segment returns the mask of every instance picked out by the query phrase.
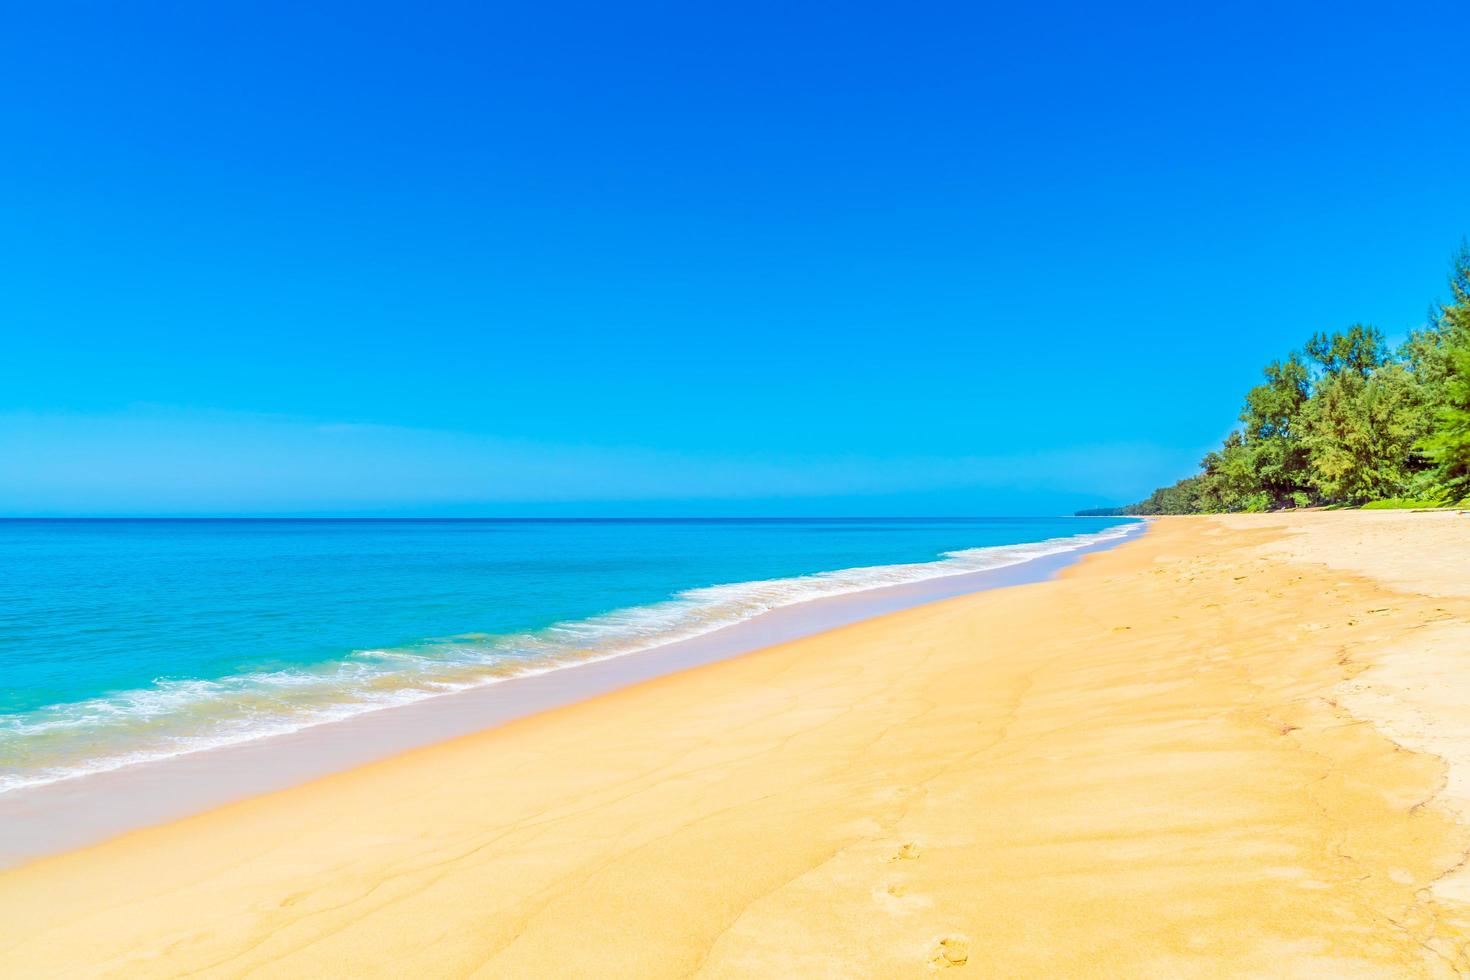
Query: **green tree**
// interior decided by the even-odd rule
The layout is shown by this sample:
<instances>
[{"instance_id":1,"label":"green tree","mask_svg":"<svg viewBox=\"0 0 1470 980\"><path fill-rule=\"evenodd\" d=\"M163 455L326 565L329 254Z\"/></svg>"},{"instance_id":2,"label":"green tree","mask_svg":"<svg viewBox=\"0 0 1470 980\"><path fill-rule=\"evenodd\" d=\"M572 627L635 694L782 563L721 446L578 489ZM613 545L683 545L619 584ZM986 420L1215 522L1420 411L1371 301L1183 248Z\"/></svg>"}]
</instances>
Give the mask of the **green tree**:
<instances>
[{"instance_id":1,"label":"green tree","mask_svg":"<svg viewBox=\"0 0 1470 980\"><path fill-rule=\"evenodd\" d=\"M1451 267L1449 302L1431 308L1428 325L1414 332L1396 352L1387 348L1380 330L1357 323L1345 331L1313 334L1300 352L1266 366L1264 380L1247 392L1239 423L1217 451L1207 454L1197 475L1160 489L1127 510L1141 515L1264 509L1320 502L1363 502L1402 495L1462 497L1470 493L1470 243L1463 243Z\"/></svg>"},{"instance_id":2,"label":"green tree","mask_svg":"<svg viewBox=\"0 0 1470 980\"><path fill-rule=\"evenodd\" d=\"M1449 357L1450 344L1446 333L1432 322L1429 326L1419 330L1411 331L1399 351L1400 362L1414 372L1417 382L1424 391L1427 404L1433 406L1439 403L1443 385L1450 372Z\"/></svg>"},{"instance_id":3,"label":"green tree","mask_svg":"<svg viewBox=\"0 0 1470 980\"><path fill-rule=\"evenodd\" d=\"M1438 342L1426 360L1436 372L1432 380L1432 427L1422 440L1420 448L1435 465L1432 477L1437 488L1455 500L1470 494L1470 245L1463 243L1453 263L1450 277L1451 301L1437 309L1433 327Z\"/></svg>"},{"instance_id":4,"label":"green tree","mask_svg":"<svg viewBox=\"0 0 1470 980\"><path fill-rule=\"evenodd\" d=\"M1241 416L1243 443L1249 447L1248 464L1252 474L1253 492L1266 494L1272 506L1285 506L1309 487L1308 454L1301 438L1302 414L1310 394L1310 373L1306 364L1295 351L1283 361L1273 361L1264 371L1265 381L1248 391Z\"/></svg>"},{"instance_id":5,"label":"green tree","mask_svg":"<svg viewBox=\"0 0 1470 980\"><path fill-rule=\"evenodd\" d=\"M1453 371L1451 363L1453 351L1470 337L1470 245L1463 244L1452 261L1449 279L1451 302L1431 306L1427 327L1411 332L1399 352L1401 360L1413 370L1421 386L1425 389L1426 403L1432 412L1437 410L1448 398L1443 386Z\"/></svg>"},{"instance_id":6,"label":"green tree","mask_svg":"<svg viewBox=\"0 0 1470 980\"><path fill-rule=\"evenodd\" d=\"M1209 510L1230 511L1265 509L1270 499L1261 491L1254 449L1246 442L1242 433L1237 430L1228 435L1219 451L1208 454L1202 462L1201 487L1198 497L1209 500Z\"/></svg>"},{"instance_id":7,"label":"green tree","mask_svg":"<svg viewBox=\"0 0 1470 980\"><path fill-rule=\"evenodd\" d=\"M1352 372L1365 379L1377 368L1386 362L1388 354L1382 333L1376 328L1356 323L1345 332L1335 332L1330 335L1320 332L1314 333L1303 348L1308 357L1317 363L1327 375L1334 376Z\"/></svg>"},{"instance_id":8,"label":"green tree","mask_svg":"<svg viewBox=\"0 0 1470 980\"><path fill-rule=\"evenodd\" d=\"M1443 403L1439 406L1433 421L1433 429L1423 440L1422 447L1427 457L1435 463L1434 479L1437 486L1457 500L1470 495L1470 340L1462 340L1451 347L1448 362L1451 368L1443 386Z\"/></svg>"},{"instance_id":9,"label":"green tree","mask_svg":"<svg viewBox=\"0 0 1470 980\"><path fill-rule=\"evenodd\" d=\"M1462 241L1460 248L1453 261L1449 278L1451 297L1448 303L1440 306L1435 317L1435 323L1443 332L1458 340L1470 339L1470 242Z\"/></svg>"},{"instance_id":10,"label":"green tree","mask_svg":"<svg viewBox=\"0 0 1470 980\"><path fill-rule=\"evenodd\" d=\"M1305 409L1303 442L1309 455L1312 480L1322 499L1358 503L1407 493L1414 475L1428 463L1415 449L1428 433L1429 421L1414 375L1402 365L1393 363L1380 366L1365 377L1353 365L1320 379Z\"/></svg>"}]
</instances>

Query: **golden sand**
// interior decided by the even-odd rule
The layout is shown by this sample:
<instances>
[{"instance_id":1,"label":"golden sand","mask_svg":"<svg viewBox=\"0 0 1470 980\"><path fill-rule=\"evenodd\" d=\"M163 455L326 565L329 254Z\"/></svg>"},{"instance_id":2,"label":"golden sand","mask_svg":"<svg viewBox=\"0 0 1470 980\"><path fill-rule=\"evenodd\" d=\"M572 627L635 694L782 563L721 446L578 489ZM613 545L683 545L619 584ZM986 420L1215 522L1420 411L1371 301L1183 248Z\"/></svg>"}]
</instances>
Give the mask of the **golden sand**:
<instances>
[{"instance_id":1,"label":"golden sand","mask_svg":"<svg viewBox=\"0 0 1470 980\"><path fill-rule=\"evenodd\" d=\"M1460 976L1470 969L1470 886L1456 873L1470 840L1458 817L1470 793L1470 517L1444 514L1333 514L1161 520L1144 539L1089 558L1058 581L940 602L670 677L0 875L0 975L577 976L1063 976Z\"/></svg>"}]
</instances>

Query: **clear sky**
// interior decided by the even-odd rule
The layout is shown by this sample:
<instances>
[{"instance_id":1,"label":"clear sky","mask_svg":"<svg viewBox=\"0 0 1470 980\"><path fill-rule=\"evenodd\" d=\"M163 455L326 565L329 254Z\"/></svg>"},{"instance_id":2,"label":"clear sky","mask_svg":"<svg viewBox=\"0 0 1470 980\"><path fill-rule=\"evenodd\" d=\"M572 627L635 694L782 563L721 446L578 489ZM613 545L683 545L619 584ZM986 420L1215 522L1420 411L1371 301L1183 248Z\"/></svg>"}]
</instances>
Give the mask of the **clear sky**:
<instances>
[{"instance_id":1,"label":"clear sky","mask_svg":"<svg viewBox=\"0 0 1470 980\"><path fill-rule=\"evenodd\" d=\"M10 4L0 34L0 514L1037 514L1134 499L1183 475L1228 428L1261 365L1319 330L1368 321L1397 337L1420 322L1470 221L1470 113L1463 53L1470 12L1464 1L1412 3L455 3L77 2Z\"/></svg>"}]
</instances>

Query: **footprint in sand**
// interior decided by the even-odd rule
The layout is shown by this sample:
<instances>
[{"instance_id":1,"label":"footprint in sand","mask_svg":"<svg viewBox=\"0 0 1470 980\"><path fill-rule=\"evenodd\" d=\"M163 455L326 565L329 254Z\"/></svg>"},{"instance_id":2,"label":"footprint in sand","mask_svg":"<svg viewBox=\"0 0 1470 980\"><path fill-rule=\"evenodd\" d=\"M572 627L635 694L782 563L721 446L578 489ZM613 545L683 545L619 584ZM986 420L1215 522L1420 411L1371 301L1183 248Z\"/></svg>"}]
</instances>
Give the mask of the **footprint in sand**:
<instances>
[{"instance_id":1,"label":"footprint in sand","mask_svg":"<svg viewBox=\"0 0 1470 980\"><path fill-rule=\"evenodd\" d=\"M962 966L968 961L969 947L968 940L962 937L948 937L941 939L930 955L929 962L934 969L944 969L952 967Z\"/></svg>"},{"instance_id":2,"label":"footprint in sand","mask_svg":"<svg viewBox=\"0 0 1470 980\"><path fill-rule=\"evenodd\" d=\"M915 860L919 858L922 852L920 847L915 842L905 842L889 859L890 861L911 860Z\"/></svg>"},{"instance_id":3,"label":"footprint in sand","mask_svg":"<svg viewBox=\"0 0 1470 980\"><path fill-rule=\"evenodd\" d=\"M917 913L933 906L933 901L929 896L922 894L910 894L905 883L898 881L889 881L872 891L874 901L884 910L892 914L904 915Z\"/></svg>"}]
</instances>

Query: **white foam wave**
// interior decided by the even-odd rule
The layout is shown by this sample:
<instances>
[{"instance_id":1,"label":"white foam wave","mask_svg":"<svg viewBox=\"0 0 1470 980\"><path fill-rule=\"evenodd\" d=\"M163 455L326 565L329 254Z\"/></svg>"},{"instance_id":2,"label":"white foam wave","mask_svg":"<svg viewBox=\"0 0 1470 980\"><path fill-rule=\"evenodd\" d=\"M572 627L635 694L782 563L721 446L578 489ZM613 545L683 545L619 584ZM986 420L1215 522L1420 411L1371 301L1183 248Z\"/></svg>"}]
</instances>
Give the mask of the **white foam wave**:
<instances>
[{"instance_id":1,"label":"white foam wave","mask_svg":"<svg viewBox=\"0 0 1470 980\"><path fill-rule=\"evenodd\" d=\"M394 649L368 649L317 666L248 673L214 679L158 680L152 686L0 717L0 793L299 730L370 711L577 664L623 656L721 629L785 606L884 587L994 569L1117 540L1141 527L1131 522L1094 532L1036 542L952 551L931 562L852 568L803 576L718 585L688 590L669 600L551 626L537 632L500 636L462 636Z\"/></svg>"}]
</instances>

